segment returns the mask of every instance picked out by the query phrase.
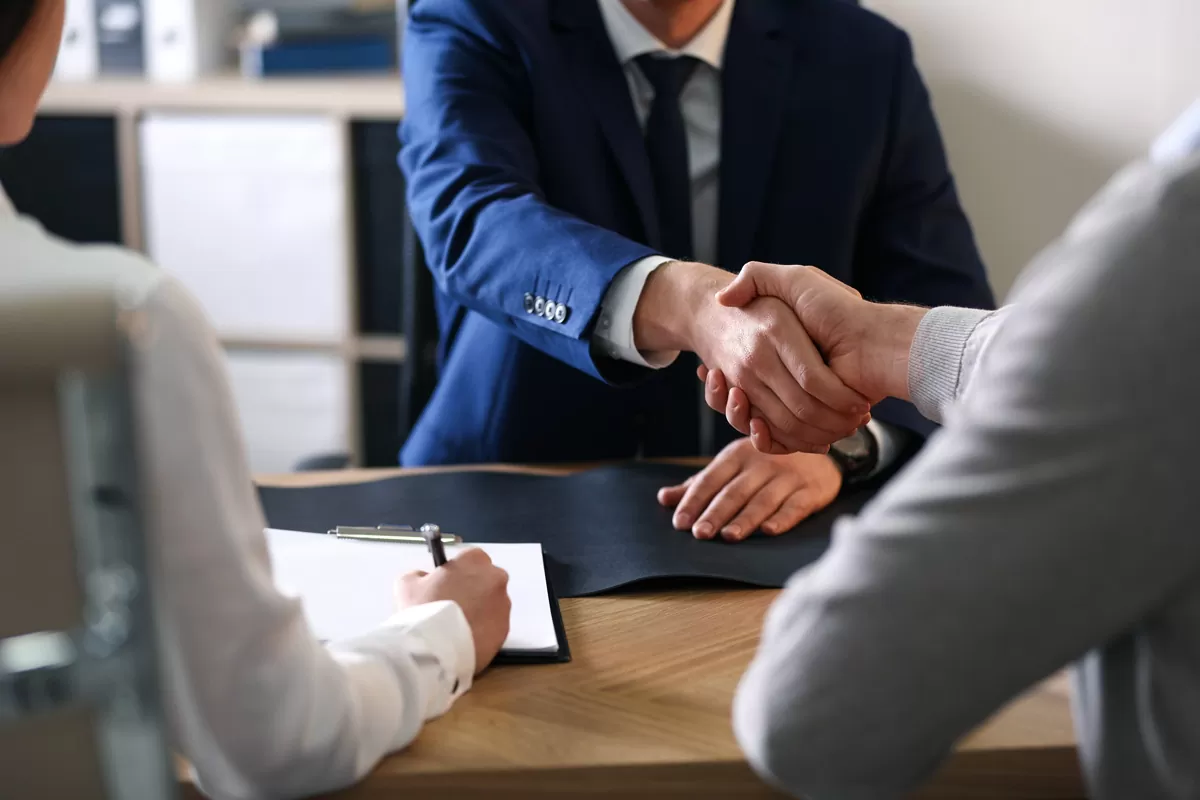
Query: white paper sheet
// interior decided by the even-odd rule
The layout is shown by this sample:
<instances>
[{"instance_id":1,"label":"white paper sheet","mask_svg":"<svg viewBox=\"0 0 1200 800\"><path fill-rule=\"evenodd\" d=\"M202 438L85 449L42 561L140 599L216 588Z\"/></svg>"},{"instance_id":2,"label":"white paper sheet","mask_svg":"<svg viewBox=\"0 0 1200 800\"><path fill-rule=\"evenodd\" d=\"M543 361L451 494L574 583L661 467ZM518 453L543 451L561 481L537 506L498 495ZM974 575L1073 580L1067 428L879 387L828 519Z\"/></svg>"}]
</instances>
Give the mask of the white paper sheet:
<instances>
[{"instance_id":1,"label":"white paper sheet","mask_svg":"<svg viewBox=\"0 0 1200 800\"><path fill-rule=\"evenodd\" d=\"M368 633L394 613L393 584L400 575L411 571L432 569L431 558L425 545L350 541L327 535L268 529L266 534L277 584L284 593L301 598L314 635L323 640L334 641ZM502 650L513 652L554 653L559 646L551 611L541 545L537 544L470 544L445 547L449 559L474 546L487 552L494 562L509 573L508 593L512 601L511 630Z\"/></svg>"}]
</instances>

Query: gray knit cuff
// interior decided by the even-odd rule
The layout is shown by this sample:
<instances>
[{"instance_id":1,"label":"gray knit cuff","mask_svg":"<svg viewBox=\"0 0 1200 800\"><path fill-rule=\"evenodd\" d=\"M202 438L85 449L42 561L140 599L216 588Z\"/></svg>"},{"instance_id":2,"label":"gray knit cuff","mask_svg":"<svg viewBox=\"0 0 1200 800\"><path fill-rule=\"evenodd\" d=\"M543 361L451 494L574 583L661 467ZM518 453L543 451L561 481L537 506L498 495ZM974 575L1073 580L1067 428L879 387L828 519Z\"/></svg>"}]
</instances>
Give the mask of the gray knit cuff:
<instances>
[{"instance_id":1,"label":"gray knit cuff","mask_svg":"<svg viewBox=\"0 0 1200 800\"><path fill-rule=\"evenodd\" d=\"M908 379L910 396L919 413L935 422L942 422L945 410L956 400L959 390L964 352L971 335L980 322L993 312L952 307L939 307L929 311L921 321L910 349Z\"/></svg>"}]
</instances>

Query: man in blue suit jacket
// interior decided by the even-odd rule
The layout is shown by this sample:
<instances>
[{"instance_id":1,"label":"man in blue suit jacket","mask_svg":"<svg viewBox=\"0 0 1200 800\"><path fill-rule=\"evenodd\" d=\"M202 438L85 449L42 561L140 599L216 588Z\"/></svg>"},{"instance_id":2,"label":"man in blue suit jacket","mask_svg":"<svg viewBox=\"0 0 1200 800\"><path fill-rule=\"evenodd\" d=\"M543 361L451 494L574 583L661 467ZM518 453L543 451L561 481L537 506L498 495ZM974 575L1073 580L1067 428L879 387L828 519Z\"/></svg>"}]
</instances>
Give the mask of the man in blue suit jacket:
<instances>
[{"instance_id":1,"label":"man in blue suit jacket","mask_svg":"<svg viewBox=\"0 0 1200 800\"><path fill-rule=\"evenodd\" d=\"M400 161L408 180L409 207L435 281L441 337L439 386L400 455L404 464L579 461L698 453L704 426L692 363L674 357L678 350L694 351L740 386L773 369L798 380L745 388L781 440L792 436L793 449L822 452L820 434L855 429L863 411L823 370L816 351L789 352L787 343L808 340L770 305L744 317L719 316L710 295L732 277L695 261L734 270L750 260L816 265L874 299L928 305L990 306L993 302L968 222L959 204L925 88L917 72L908 38L886 20L841 0L419 0L413 9L403 53L407 102ZM910 406L882 404L872 411L877 436L930 429ZM825 410L824 432L793 428L782 412L810 403ZM722 444L737 435L721 420L715 438ZM822 456L799 470L833 469Z\"/></svg>"}]
</instances>

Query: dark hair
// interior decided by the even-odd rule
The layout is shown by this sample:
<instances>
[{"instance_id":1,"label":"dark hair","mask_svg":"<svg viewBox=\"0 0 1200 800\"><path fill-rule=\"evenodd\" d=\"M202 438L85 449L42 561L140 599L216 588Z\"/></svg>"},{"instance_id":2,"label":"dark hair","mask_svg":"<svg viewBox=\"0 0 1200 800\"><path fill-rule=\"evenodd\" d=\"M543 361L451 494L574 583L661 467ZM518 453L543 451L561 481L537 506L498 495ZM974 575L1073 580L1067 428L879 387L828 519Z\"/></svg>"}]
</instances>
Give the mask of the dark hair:
<instances>
[{"instance_id":1,"label":"dark hair","mask_svg":"<svg viewBox=\"0 0 1200 800\"><path fill-rule=\"evenodd\" d=\"M0 61L4 60L25 29L39 0L0 0Z\"/></svg>"}]
</instances>

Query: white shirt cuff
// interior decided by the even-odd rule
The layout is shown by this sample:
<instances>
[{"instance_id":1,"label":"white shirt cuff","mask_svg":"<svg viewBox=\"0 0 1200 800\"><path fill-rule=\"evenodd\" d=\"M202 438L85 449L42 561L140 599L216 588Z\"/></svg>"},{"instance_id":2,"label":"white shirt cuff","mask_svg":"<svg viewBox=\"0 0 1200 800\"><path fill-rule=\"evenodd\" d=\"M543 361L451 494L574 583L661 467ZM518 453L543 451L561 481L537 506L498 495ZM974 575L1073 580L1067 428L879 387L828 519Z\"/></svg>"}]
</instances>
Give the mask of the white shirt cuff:
<instances>
[{"instance_id":1,"label":"white shirt cuff","mask_svg":"<svg viewBox=\"0 0 1200 800\"><path fill-rule=\"evenodd\" d=\"M1168 164L1175 161L1181 161L1200 150L1200 100L1198 100L1159 137L1152 146L1151 159L1158 164Z\"/></svg>"},{"instance_id":2,"label":"white shirt cuff","mask_svg":"<svg viewBox=\"0 0 1200 800\"><path fill-rule=\"evenodd\" d=\"M679 351L641 351L635 346L633 321L636 308L647 279L658 267L673 260L663 256L648 256L622 269L613 280L602 302L600 315L593 336L604 354L615 359L654 369L661 369L673 363L679 355Z\"/></svg>"},{"instance_id":3,"label":"white shirt cuff","mask_svg":"<svg viewBox=\"0 0 1200 800\"><path fill-rule=\"evenodd\" d=\"M421 720L428 720L442 715L452 706L454 701L471 687L475 669L474 639L464 613L458 604L452 601L439 601L411 607L396 613L379 628L361 637L332 644L330 649L370 651L410 657L419 667Z\"/></svg>"},{"instance_id":4,"label":"white shirt cuff","mask_svg":"<svg viewBox=\"0 0 1200 800\"><path fill-rule=\"evenodd\" d=\"M421 671L421 680L426 703L425 720L442 715L451 707L454 701L472 687L476 659L473 635L464 613L459 605L452 601L439 601L412 607L396 613L385 623L385 627L398 627L405 630L415 646L420 642L432 659L417 658Z\"/></svg>"}]
</instances>

